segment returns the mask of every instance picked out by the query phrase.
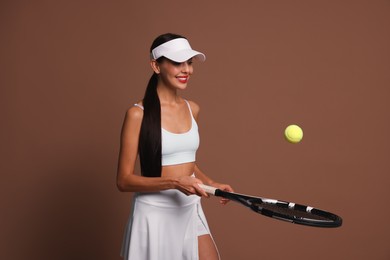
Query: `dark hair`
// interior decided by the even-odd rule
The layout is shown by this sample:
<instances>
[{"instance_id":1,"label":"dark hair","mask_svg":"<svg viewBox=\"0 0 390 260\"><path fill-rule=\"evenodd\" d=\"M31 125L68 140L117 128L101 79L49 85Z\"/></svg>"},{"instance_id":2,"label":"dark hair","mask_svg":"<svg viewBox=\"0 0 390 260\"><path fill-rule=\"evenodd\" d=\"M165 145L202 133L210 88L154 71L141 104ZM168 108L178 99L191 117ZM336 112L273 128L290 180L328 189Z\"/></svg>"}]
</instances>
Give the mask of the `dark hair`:
<instances>
[{"instance_id":1,"label":"dark hair","mask_svg":"<svg viewBox=\"0 0 390 260\"><path fill-rule=\"evenodd\" d=\"M147 86L143 100L144 114L140 132L139 143L139 152L142 175L148 177L160 177L162 164L161 159L162 146L161 141L161 112L160 101L157 92L158 74L153 73ZM158 46L164 43L177 38L186 38L176 34L168 33L159 36L154 40L150 48L150 52ZM160 57L156 62L161 62L165 57Z\"/></svg>"}]
</instances>

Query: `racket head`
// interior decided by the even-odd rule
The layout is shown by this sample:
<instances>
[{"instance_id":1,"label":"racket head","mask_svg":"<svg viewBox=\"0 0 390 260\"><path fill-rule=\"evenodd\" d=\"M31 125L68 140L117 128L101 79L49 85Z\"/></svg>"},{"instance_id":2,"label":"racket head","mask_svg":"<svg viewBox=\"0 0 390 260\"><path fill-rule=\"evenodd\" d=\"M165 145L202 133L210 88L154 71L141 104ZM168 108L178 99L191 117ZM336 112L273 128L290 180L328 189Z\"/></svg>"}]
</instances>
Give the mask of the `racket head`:
<instances>
[{"instance_id":1,"label":"racket head","mask_svg":"<svg viewBox=\"0 0 390 260\"><path fill-rule=\"evenodd\" d=\"M270 199L259 197L250 196L242 194L223 191L217 189L215 192L215 196L220 196L240 203L249 208L255 212L263 215L269 217L280 220L302 225L317 227L332 228L342 226L342 218L335 214L322 210L308 206L280 200Z\"/></svg>"},{"instance_id":2,"label":"racket head","mask_svg":"<svg viewBox=\"0 0 390 260\"><path fill-rule=\"evenodd\" d=\"M255 199L249 199L250 209L265 216L297 224L319 227L325 227L329 228L334 227L339 227L342 225L342 221L341 217L329 212L308 206L283 201L263 199Z\"/></svg>"}]
</instances>

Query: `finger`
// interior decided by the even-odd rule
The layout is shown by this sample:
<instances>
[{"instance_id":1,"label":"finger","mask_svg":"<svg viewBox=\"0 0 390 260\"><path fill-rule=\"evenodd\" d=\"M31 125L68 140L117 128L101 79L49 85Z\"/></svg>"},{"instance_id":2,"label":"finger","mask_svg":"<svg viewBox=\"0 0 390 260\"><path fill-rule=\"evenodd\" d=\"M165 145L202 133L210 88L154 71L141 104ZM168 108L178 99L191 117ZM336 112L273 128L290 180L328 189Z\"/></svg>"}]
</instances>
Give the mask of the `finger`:
<instances>
[{"instance_id":1,"label":"finger","mask_svg":"<svg viewBox=\"0 0 390 260\"><path fill-rule=\"evenodd\" d=\"M195 189L192 187L187 187L184 191L184 193L188 196L192 195L196 193Z\"/></svg>"},{"instance_id":2,"label":"finger","mask_svg":"<svg viewBox=\"0 0 390 260\"><path fill-rule=\"evenodd\" d=\"M229 202L231 201L228 199L221 199L220 202L221 204L225 205Z\"/></svg>"},{"instance_id":3,"label":"finger","mask_svg":"<svg viewBox=\"0 0 390 260\"><path fill-rule=\"evenodd\" d=\"M234 192L234 191L231 187L230 185L225 185L227 186L223 189L226 191L230 192Z\"/></svg>"},{"instance_id":4,"label":"finger","mask_svg":"<svg viewBox=\"0 0 390 260\"><path fill-rule=\"evenodd\" d=\"M198 188L194 186L191 186L187 188L187 192L189 194L187 194L188 196L192 195L203 196L203 194L199 190Z\"/></svg>"},{"instance_id":5,"label":"finger","mask_svg":"<svg viewBox=\"0 0 390 260\"><path fill-rule=\"evenodd\" d=\"M207 198L210 196L200 187L199 186L197 183L195 189L196 187L196 189L200 195L205 197Z\"/></svg>"},{"instance_id":6,"label":"finger","mask_svg":"<svg viewBox=\"0 0 390 260\"><path fill-rule=\"evenodd\" d=\"M187 196L189 196L193 194L187 190L184 190L183 193Z\"/></svg>"}]
</instances>

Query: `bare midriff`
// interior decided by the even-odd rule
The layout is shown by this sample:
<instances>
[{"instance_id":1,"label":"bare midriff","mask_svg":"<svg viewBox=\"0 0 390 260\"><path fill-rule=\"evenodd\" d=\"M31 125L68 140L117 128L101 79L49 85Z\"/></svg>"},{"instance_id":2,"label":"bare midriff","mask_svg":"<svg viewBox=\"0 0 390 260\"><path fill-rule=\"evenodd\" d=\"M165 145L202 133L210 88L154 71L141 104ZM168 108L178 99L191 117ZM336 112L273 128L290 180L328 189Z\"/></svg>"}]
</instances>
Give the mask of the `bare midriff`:
<instances>
[{"instance_id":1,"label":"bare midriff","mask_svg":"<svg viewBox=\"0 0 390 260\"><path fill-rule=\"evenodd\" d=\"M174 165L164 166L162 168L162 173L161 175L165 177L178 177L191 176L194 172L195 166L195 162L189 162L191 163L186 163Z\"/></svg>"}]
</instances>

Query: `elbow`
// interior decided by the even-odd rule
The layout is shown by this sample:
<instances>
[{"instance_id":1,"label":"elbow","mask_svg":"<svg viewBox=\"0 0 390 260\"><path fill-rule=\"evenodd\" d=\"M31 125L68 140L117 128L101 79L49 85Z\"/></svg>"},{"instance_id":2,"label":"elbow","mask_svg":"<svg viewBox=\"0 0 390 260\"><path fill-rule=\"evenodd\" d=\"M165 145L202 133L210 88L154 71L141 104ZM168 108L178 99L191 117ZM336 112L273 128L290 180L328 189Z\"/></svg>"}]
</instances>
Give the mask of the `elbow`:
<instances>
[{"instance_id":1,"label":"elbow","mask_svg":"<svg viewBox=\"0 0 390 260\"><path fill-rule=\"evenodd\" d=\"M122 183L118 182L117 183L117 189L121 192L125 192L126 191L125 187Z\"/></svg>"},{"instance_id":2,"label":"elbow","mask_svg":"<svg viewBox=\"0 0 390 260\"><path fill-rule=\"evenodd\" d=\"M134 186L134 182L132 176L130 175L123 176L119 175L117 179L117 184L116 182L117 188L120 192L132 192L136 191L135 187Z\"/></svg>"},{"instance_id":3,"label":"elbow","mask_svg":"<svg viewBox=\"0 0 390 260\"><path fill-rule=\"evenodd\" d=\"M118 178L117 181L117 188L120 192L124 192L128 191L128 185L124 179L122 178Z\"/></svg>"}]
</instances>

